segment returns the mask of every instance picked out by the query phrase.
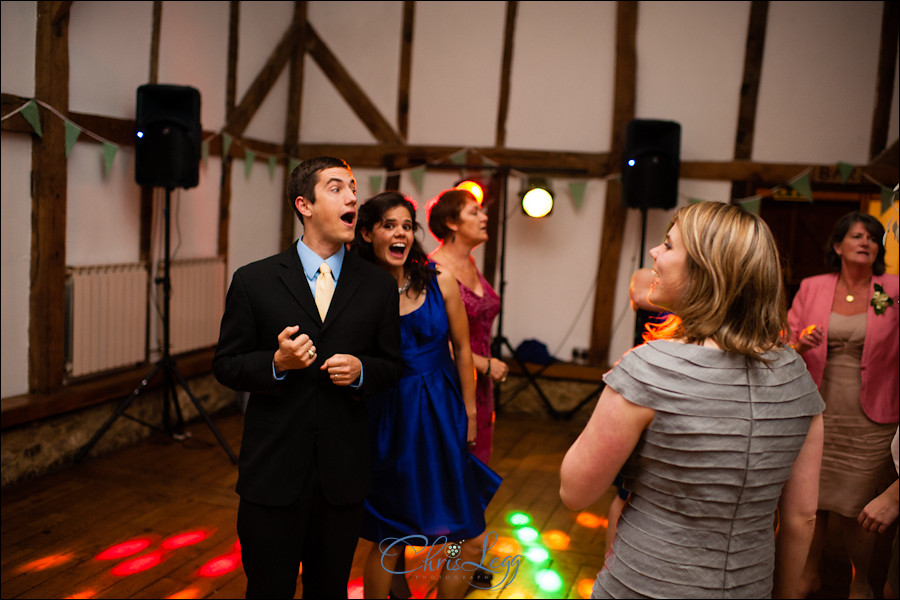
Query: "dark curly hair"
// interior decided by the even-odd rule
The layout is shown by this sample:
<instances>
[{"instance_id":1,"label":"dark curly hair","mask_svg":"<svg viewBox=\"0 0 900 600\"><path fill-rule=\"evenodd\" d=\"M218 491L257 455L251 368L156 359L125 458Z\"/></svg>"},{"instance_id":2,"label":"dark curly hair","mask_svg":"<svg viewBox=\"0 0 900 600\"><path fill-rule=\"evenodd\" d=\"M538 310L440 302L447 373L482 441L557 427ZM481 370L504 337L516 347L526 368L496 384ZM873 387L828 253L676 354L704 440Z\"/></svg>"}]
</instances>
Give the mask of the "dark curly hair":
<instances>
[{"instance_id":1,"label":"dark curly hair","mask_svg":"<svg viewBox=\"0 0 900 600\"><path fill-rule=\"evenodd\" d=\"M854 210L841 218L835 225L830 238L825 249L825 264L832 270L836 272L841 270L842 262L834 249L835 245L841 243L852 226L858 222L862 223L871 237L876 241L878 248L877 255L872 267L873 274L877 276L883 275L886 271L885 254L885 248L883 242L885 231L883 226L874 216Z\"/></svg>"},{"instance_id":2,"label":"dark curly hair","mask_svg":"<svg viewBox=\"0 0 900 600\"><path fill-rule=\"evenodd\" d=\"M416 219L416 208L414 203L402 194L396 191L385 191L374 196L363 203L358 210L355 240L351 250L362 258L371 262L377 263L371 243L366 241L361 235L362 231L372 232L376 226L381 222L385 213L398 206L402 206L409 212L413 225L413 242L404 265L405 270L410 278L410 288L418 294L425 290L426 286L436 273L436 269L429 263L427 255L415 234L420 229Z\"/></svg>"}]
</instances>

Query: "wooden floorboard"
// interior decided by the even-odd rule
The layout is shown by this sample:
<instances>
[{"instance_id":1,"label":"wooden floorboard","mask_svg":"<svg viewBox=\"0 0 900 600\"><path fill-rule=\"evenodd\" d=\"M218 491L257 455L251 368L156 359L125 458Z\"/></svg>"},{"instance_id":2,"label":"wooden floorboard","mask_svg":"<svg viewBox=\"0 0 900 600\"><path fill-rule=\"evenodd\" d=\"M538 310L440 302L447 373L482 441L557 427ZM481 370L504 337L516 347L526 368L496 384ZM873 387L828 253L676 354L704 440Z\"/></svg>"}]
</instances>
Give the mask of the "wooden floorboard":
<instances>
[{"instance_id":1,"label":"wooden floorboard","mask_svg":"<svg viewBox=\"0 0 900 600\"><path fill-rule=\"evenodd\" d=\"M102 456L88 456L83 462L65 470L3 488L2 497L0 580L4 598L242 598L245 586L235 528L238 499L234 492L237 470L204 422L190 424L191 438L178 442L157 433L141 444ZM498 414L492 467L505 479L485 514L493 544L488 557L519 567L513 576L495 575L494 583L507 582L503 588L470 591L468 598L580 598L588 596L594 577L603 564L606 510L615 490L609 489L599 501L584 511L592 519L582 520L559 501L559 466L566 451L582 429L586 411L571 421L555 421L549 418L512 413ZM217 414L213 420L235 452L240 446L242 416L237 410ZM362 566L372 544L360 539L349 584L352 597L361 597ZM538 535L533 541L516 540L521 527L510 523L512 513L527 514ZM416 597L433 597L435 581L429 574L410 582ZM825 580L826 586L816 597L846 597L846 579ZM102 559L101 552L130 543L144 544L115 558ZM422 554L408 560L408 568L421 565ZM183 534L197 534L185 542Z\"/></svg>"}]
</instances>

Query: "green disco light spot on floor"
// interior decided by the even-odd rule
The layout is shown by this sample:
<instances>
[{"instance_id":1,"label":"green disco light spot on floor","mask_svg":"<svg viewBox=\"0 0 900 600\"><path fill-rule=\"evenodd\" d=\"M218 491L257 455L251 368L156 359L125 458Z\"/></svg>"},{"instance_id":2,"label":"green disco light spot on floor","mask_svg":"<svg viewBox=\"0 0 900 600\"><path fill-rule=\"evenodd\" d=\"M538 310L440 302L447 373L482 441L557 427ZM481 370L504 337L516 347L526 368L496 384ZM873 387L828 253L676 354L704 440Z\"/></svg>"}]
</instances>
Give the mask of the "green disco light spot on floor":
<instances>
[{"instance_id":1,"label":"green disco light spot on floor","mask_svg":"<svg viewBox=\"0 0 900 600\"><path fill-rule=\"evenodd\" d=\"M516 526L520 526L527 525L531 520L530 516L524 513L520 512L513 512L508 517L508 521L511 525Z\"/></svg>"},{"instance_id":2,"label":"green disco light spot on floor","mask_svg":"<svg viewBox=\"0 0 900 600\"><path fill-rule=\"evenodd\" d=\"M539 536L539 532L532 527L523 527L515 531L514 535L520 542L525 543L530 543L536 540Z\"/></svg>"},{"instance_id":3,"label":"green disco light spot on floor","mask_svg":"<svg viewBox=\"0 0 900 600\"><path fill-rule=\"evenodd\" d=\"M542 563L548 560L550 555L548 551L541 547L534 547L526 551L525 555L528 560L533 563L537 564Z\"/></svg>"},{"instance_id":4,"label":"green disco light spot on floor","mask_svg":"<svg viewBox=\"0 0 900 600\"><path fill-rule=\"evenodd\" d=\"M542 591L550 593L559 591L563 586L563 581L560 575L555 571L551 569L546 569L538 572L536 576L536 582L538 586Z\"/></svg>"}]
</instances>

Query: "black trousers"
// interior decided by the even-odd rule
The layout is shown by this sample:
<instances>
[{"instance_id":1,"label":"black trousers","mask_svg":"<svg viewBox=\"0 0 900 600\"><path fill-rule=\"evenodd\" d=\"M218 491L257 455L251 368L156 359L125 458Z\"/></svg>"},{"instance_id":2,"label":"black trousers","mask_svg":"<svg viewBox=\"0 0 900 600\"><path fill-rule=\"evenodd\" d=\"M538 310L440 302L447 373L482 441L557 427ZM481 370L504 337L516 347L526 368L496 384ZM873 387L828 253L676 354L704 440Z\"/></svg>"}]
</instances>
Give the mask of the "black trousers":
<instances>
[{"instance_id":1,"label":"black trousers","mask_svg":"<svg viewBox=\"0 0 900 600\"><path fill-rule=\"evenodd\" d=\"M358 542L363 513L363 503L335 506L326 501L317 477L313 475L313 480L303 495L291 505L280 507L263 506L241 499L238 511L237 530L241 545L243 567L248 580L246 598L294 598L299 568L302 561L303 598L347 598L347 586L355 550Z\"/></svg>"}]
</instances>

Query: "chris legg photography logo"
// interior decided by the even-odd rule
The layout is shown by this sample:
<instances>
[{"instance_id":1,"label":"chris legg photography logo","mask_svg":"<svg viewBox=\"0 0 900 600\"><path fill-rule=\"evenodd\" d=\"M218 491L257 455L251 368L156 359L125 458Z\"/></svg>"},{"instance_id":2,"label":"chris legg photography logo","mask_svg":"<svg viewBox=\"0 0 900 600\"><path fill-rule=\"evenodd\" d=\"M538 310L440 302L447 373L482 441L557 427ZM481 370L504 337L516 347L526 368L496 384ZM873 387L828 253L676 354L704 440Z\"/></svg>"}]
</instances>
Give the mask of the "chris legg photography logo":
<instances>
[{"instance_id":1,"label":"chris legg photography logo","mask_svg":"<svg viewBox=\"0 0 900 600\"><path fill-rule=\"evenodd\" d=\"M438 537L431 546L427 546L429 542L428 537L421 535L412 535L401 538L385 538L378 547L382 554L382 567L388 572L394 574L407 574L420 572L438 577L445 567L448 574L443 577L464 576L483 568L494 575L502 574L499 583L490 587L481 587L473 581L469 582L471 586L484 590L501 589L512 583L517 574L521 555L507 556L501 559L495 556L487 561L488 552L497 542L497 533L490 532L485 536L480 563L460 560L461 547L459 543L447 541L445 536ZM394 571L384 567L384 558L404 551L406 545L418 547L427 547L427 552L421 564L414 568L404 571Z\"/></svg>"}]
</instances>

